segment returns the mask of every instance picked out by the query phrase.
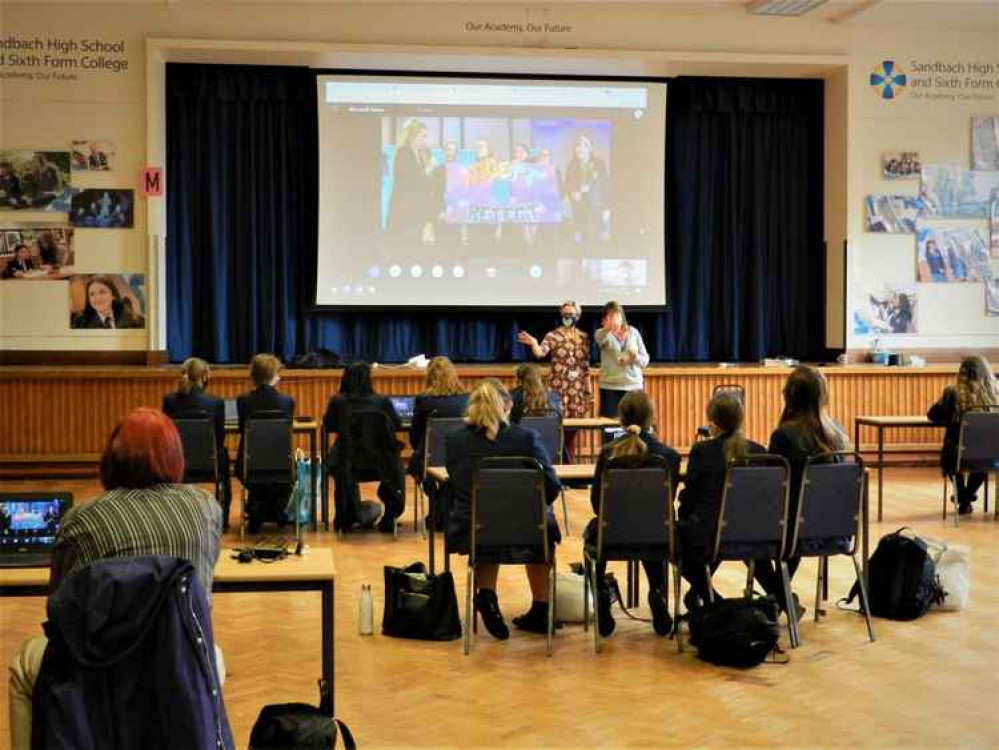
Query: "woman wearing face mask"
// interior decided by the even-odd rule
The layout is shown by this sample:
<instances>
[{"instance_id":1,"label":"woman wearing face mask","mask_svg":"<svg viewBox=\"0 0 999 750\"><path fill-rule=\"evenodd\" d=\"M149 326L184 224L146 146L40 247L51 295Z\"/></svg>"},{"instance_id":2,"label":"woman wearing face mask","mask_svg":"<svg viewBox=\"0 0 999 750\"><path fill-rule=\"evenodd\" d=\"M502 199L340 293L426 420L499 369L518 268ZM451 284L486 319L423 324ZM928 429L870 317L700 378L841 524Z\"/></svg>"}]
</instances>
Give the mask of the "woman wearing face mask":
<instances>
[{"instance_id":1,"label":"woman wearing face mask","mask_svg":"<svg viewBox=\"0 0 999 750\"><path fill-rule=\"evenodd\" d=\"M628 325L623 308L619 303L612 301L604 304L601 327L595 333L595 340L600 350L600 415L608 417L617 417L619 403L627 392L643 389L642 368L648 365L650 358L638 329Z\"/></svg>"},{"instance_id":2,"label":"woman wearing face mask","mask_svg":"<svg viewBox=\"0 0 999 750\"><path fill-rule=\"evenodd\" d=\"M577 327L582 310L575 301L566 301L558 308L562 325L546 334L541 342L525 331L518 333L518 342L529 346L535 358L551 357L551 367L548 379L548 386L561 400L563 417L574 418L589 416L591 397L589 370L589 355L590 347L589 336ZM576 432L567 430L565 434L566 450L571 456Z\"/></svg>"}]
</instances>

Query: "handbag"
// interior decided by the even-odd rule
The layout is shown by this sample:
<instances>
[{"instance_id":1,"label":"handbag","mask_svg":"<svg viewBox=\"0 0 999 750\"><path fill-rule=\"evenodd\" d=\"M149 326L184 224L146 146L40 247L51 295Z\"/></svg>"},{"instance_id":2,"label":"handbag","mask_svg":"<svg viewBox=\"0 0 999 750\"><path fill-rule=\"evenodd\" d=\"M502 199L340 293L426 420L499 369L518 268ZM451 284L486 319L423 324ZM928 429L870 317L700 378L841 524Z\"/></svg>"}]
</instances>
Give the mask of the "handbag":
<instances>
[{"instance_id":1,"label":"handbag","mask_svg":"<svg viewBox=\"0 0 999 750\"><path fill-rule=\"evenodd\" d=\"M570 623L584 623L584 575L573 572L557 573L555 591L555 622ZM589 597L589 612L594 611L593 596L591 591Z\"/></svg>"},{"instance_id":2,"label":"handbag","mask_svg":"<svg viewBox=\"0 0 999 750\"><path fill-rule=\"evenodd\" d=\"M385 595L382 628L383 635L395 637L436 641L456 640L462 633L452 573L448 572L437 575L429 574L425 565L421 561L402 568L384 566Z\"/></svg>"},{"instance_id":3,"label":"handbag","mask_svg":"<svg viewBox=\"0 0 999 750\"><path fill-rule=\"evenodd\" d=\"M313 485L312 478L312 462L301 449L296 449L296 472L297 480L295 489L291 494L285 510L285 515L289 522L294 523L297 505L299 523L303 525L310 523L312 519L312 511L318 491L318 487L322 473L321 468L317 466L317 482Z\"/></svg>"},{"instance_id":4,"label":"handbag","mask_svg":"<svg viewBox=\"0 0 999 750\"><path fill-rule=\"evenodd\" d=\"M945 542L925 537L919 537L924 541L935 564L937 580L943 591L943 598L930 603L930 608L945 611L959 611L965 609L969 600L971 583L970 574L970 548L965 545L952 545Z\"/></svg>"},{"instance_id":5,"label":"handbag","mask_svg":"<svg viewBox=\"0 0 999 750\"><path fill-rule=\"evenodd\" d=\"M338 719L332 719L318 708L304 703L268 704L261 711L252 729L249 742L249 750L324 750L337 747L338 736L343 739L343 747L347 750L356 750L356 743L348 726Z\"/></svg>"}]
</instances>

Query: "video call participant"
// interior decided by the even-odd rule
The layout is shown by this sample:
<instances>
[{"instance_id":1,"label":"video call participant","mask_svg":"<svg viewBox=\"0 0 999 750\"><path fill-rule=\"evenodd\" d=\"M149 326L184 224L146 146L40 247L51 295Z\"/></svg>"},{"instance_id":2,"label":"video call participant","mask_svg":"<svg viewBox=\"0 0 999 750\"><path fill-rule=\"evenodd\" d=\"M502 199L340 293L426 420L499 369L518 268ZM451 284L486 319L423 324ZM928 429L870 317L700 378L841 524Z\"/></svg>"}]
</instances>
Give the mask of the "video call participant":
<instances>
[{"instance_id":1,"label":"video call participant","mask_svg":"<svg viewBox=\"0 0 999 750\"><path fill-rule=\"evenodd\" d=\"M84 310L71 320L71 327L75 329L132 329L145 327L145 319L134 311L130 299L123 299L114 280L106 276L96 276L88 280L85 291L86 300Z\"/></svg>"},{"instance_id":2,"label":"video call participant","mask_svg":"<svg viewBox=\"0 0 999 750\"><path fill-rule=\"evenodd\" d=\"M214 426L218 473L222 486L223 528L228 530L231 495L230 464L225 441L225 400L206 392L211 378L211 372L208 363L201 359L192 357L185 360L181 367L180 379L177 391L163 396L162 411L173 419L206 416L212 420Z\"/></svg>"},{"instance_id":3,"label":"video call participant","mask_svg":"<svg viewBox=\"0 0 999 750\"><path fill-rule=\"evenodd\" d=\"M274 355L262 353L256 355L251 362L249 373L254 389L239 396L237 402L240 438L239 452L237 458L237 476L243 476L243 444L246 422L263 412L279 412L289 419L294 419L295 401L290 395L281 393L275 388L280 381L281 362ZM285 512L292 488L291 483L276 485L249 485L246 513L248 517L248 531L252 534L258 532L264 521L273 520L282 526L286 523Z\"/></svg>"},{"instance_id":4,"label":"video call participant","mask_svg":"<svg viewBox=\"0 0 999 750\"><path fill-rule=\"evenodd\" d=\"M577 418L589 416L592 399L589 370L590 343L589 336L577 327L581 314L581 307L575 302L570 300L562 303L559 308L560 326L546 334L541 342L525 331L520 331L517 338L519 342L530 347L533 356L540 359L551 355L551 366L548 378L548 385L560 398L564 418ZM566 430L565 435L566 451L572 456L576 432Z\"/></svg>"},{"instance_id":5,"label":"video call participant","mask_svg":"<svg viewBox=\"0 0 999 750\"><path fill-rule=\"evenodd\" d=\"M433 228L432 221L437 215L439 201L435 201L434 194L439 191L439 179L433 175L436 167L427 144L427 129L423 122L415 118L408 121L401 133L395 153L392 170L393 180L386 231L386 235L408 246L433 242Z\"/></svg>"},{"instance_id":6,"label":"video call participant","mask_svg":"<svg viewBox=\"0 0 999 750\"><path fill-rule=\"evenodd\" d=\"M610 240L609 180L606 162L596 154L592 137L584 132L576 136L573 147L573 155L565 170L563 190L571 208L571 221L572 241L578 245L604 243Z\"/></svg>"},{"instance_id":7,"label":"video call participant","mask_svg":"<svg viewBox=\"0 0 999 750\"><path fill-rule=\"evenodd\" d=\"M14 258L9 261L2 274L2 279L10 279L21 278L35 269L35 265L30 256L28 245L21 243L14 247Z\"/></svg>"},{"instance_id":8,"label":"video call participant","mask_svg":"<svg viewBox=\"0 0 999 750\"><path fill-rule=\"evenodd\" d=\"M605 304L602 311L601 327L595 333L595 340L600 352L600 369L599 382L601 403L600 416L616 417L619 402L627 392L643 389L642 368L648 365L650 359L643 340L638 330L628 325L623 306L613 301Z\"/></svg>"}]
</instances>

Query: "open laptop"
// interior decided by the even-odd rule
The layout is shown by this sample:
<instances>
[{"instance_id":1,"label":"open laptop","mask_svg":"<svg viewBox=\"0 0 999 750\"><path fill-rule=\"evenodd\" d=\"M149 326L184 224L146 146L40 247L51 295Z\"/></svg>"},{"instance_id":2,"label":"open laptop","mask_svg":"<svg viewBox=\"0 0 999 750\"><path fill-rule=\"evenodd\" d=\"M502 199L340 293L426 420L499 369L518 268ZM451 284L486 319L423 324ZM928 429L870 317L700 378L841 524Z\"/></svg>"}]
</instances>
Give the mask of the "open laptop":
<instances>
[{"instance_id":1,"label":"open laptop","mask_svg":"<svg viewBox=\"0 0 999 750\"><path fill-rule=\"evenodd\" d=\"M618 425L614 425L612 426L606 426L601 429L602 445L608 444L623 436L627 431L625 427Z\"/></svg>"},{"instance_id":2,"label":"open laptop","mask_svg":"<svg viewBox=\"0 0 999 750\"><path fill-rule=\"evenodd\" d=\"M72 504L72 494L65 492L25 493L0 493L0 567L49 567L57 533L64 516Z\"/></svg>"},{"instance_id":3,"label":"open laptop","mask_svg":"<svg viewBox=\"0 0 999 750\"><path fill-rule=\"evenodd\" d=\"M238 424L238 417L237 400L233 398L224 400L225 417L225 424L229 426Z\"/></svg>"},{"instance_id":4,"label":"open laptop","mask_svg":"<svg viewBox=\"0 0 999 750\"><path fill-rule=\"evenodd\" d=\"M411 395L395 395L389 397L395 410L403 424L407 428L411 425L413 417L415 405L415 396Z\"/></svg>"}]
</instances>

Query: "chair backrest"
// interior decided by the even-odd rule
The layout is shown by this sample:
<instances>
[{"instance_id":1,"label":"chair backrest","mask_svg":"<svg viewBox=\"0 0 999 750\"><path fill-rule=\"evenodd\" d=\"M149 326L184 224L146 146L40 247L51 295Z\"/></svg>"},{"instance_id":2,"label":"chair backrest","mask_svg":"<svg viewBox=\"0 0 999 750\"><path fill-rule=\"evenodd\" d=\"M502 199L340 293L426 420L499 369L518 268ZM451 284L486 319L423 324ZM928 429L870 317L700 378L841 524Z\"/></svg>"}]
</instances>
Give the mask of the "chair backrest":
<instances>
[{"instance_id":1,"label":"chair backrest","mask_svg":"<svg viewBox=\"0 0 999 750\"><path fill-rule=\"evenodd\" d=\"M864 486L864 464L859 454L845 451L834 453L827 453L808 459L803 471L797 518L789 521L790 544L788 550L808 556L816 556L835 551L852 552L860 531ZM849 549L834 550L832 546L842 539L849 539Z\"/></svg>"},{"instance_id":2,"label":"chair backrest","mask_svg":"<svg viewBox=\"0 0 999 750\"><path fill-rule=\"evenodd\" d=\"M383 410L366 407L348 409L346 419L346 428L342 434L346 456L355 470L374 469L378 467L379 457L396 452L395 439L390 418Z\"/></svg>"},{"instance_id":3,"label":"chair backrest","mask_svg":"<svg viewBox=\"0 0 999 750\"><path fill-rule=\"evenodd\" d=\"M292 419L280 411L259 411L244 421L242 479L244 484L269 485L294 483L294 464L292 434L293 428Z\"/></svg>"},{"instance_id":4,"label":"chair backrest","mask_svg":"<svg viewBox=\"0 0 999 750\"><path fill-rule=\"evenodd\" d=\"M462 417L432 417L428 420L424 443L425 467L434 466L446 466L446 436L466 424Z\"/></svg>"},{"instance_id":5,"label":"chair backrest","mask_svg":"<svg viewBox=\"0 0 999 750\"><path fill-rule=\"evenodd\" d=\"M184 483L218 482L218 465L214 421L205 411L195 412L172 418L181 440L185 464Z\"/></svg>"},{"instance_id":6,"label":"chair backrest","mask_svg":"<svg viewBox=\"0 0 999 750\"><path fill-rule=\"evenodd\" d=\"M599 558L612 557L619 552L626 552L629 547L656 547L661 549L664 556L675 549L675 524L672 485L667 462L662 456L652 454L639 457L622 457L611 459L602 474L598 517L597 552Z\"/></svg>"},{"instance_id":7,"label":"chair backrest","mask_svg":"<svg viewBox=\"0 0 999 750\"><path fill-rule=\"evenodd\" d=\"M523 416L520 422L520 426L538 433L551 463L561 463L562 449L562 424L561 417L557 412L544 415Z\"/></svg>"},{"instance_id":8,"label":"chair backrest","mask_svg":"<svg viewBox=\"0 0 999 750\"><path fill-rule=\"evenodd\" d=\"M962 417L959 445L959 454L958 465L960 469L987 472L999 471L999 404L990 406L973 408L964 413Z\"/></svg>"},{"instance_id":9,"label":"chair backrest","mask_svg":"<svg viewBox=\"0 0 999 750\"><path fill-rule=\"evenodd\" d=\"M727 471L719 513L715 544L715 559L729 559L774 558L781 555L786 537L790 467L785 457L768 454L751 454L742 465L730 465Z\"/></svg>"},{"instance_id":10,"label":"chair backrest","mask_svg":"<svg viewBox=\"0 0 999 750\"><path fill-rule=\"evenodd\" d=\"M490 550L490 557L495 557L499 550L512 547L536 549L539 560L548 560L547 508L545 502L545 479L543 469L535 459L528 457L487 457L480 460L473 474L471 518L471 553L473 562L478 549L485 547Z\"/></svg>"}]
</instances>

